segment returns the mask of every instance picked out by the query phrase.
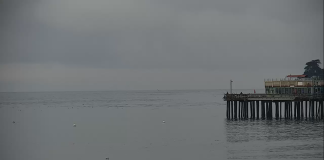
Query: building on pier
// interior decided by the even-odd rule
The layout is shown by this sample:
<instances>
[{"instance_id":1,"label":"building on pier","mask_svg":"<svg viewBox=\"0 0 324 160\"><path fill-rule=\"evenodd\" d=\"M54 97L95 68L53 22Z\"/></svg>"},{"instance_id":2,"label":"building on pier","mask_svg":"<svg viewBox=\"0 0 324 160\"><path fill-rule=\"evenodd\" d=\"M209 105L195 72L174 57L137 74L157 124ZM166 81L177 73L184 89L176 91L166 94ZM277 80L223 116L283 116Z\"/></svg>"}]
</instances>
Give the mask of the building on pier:
<instances>
[{"instance_id":1,"label":"building on pier","mask_svg":"<svg viewBox=\"0 0 324 160\"><path fill-rule=\"evenodd\" d=\"M305 75L289 75L285 77L287 78L279 79L268 79L264 81L265 83L265 93L268 94L296 94L300 95L313 94L318 94L323 95L324 93L324 81L322 77L313 77L309 78Z\"/></svg>"}]
</instances>

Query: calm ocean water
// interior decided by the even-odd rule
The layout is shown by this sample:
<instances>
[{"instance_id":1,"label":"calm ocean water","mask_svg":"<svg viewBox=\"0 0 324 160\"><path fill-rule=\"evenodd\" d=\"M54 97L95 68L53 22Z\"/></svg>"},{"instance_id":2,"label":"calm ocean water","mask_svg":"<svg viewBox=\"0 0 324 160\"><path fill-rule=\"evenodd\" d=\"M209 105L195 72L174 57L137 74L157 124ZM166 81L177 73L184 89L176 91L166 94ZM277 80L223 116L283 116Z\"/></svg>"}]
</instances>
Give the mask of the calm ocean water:
<instances>
[{"instance_id":1,"label":"calm ocean water","mask_svg":"<svg viewBox=\"0 0 324 160\"><path fill-rule=\"evenodd\" d=\"M12 93L0 93L0 160L103 160L107 157L111 160L202 160L229 159L256 159L260 160L277 159L323 159L323 121L267 120L259 120L233 121L225 119L225 103L222 99L225 90L205 90L157 91L118 91L96 92L54 92ZM254 90L236 90L235 92L250 93Z\"/></svg>"}]
</instances>

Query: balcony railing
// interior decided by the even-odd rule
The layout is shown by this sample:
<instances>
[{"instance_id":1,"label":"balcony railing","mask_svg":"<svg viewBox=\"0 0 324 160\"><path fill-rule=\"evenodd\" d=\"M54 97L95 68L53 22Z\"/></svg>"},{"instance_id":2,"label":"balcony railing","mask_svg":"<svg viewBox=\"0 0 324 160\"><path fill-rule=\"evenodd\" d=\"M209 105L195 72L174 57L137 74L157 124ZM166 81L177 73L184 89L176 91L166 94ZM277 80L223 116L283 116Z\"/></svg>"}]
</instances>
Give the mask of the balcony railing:
<instances>
[{"instance_id":1,"label":"balcony railing","mask_svg":"<svg viewBox=\"0 0 324 160\"><path fill-rule=\"evenodd\" d=\"M283 78L281 79L267 79L263 80L266 82L281 81L324 81L324 79L322 78L304 78L296 79L290 78L292 79L288 78Z\"/></svg>"}]
</instances>

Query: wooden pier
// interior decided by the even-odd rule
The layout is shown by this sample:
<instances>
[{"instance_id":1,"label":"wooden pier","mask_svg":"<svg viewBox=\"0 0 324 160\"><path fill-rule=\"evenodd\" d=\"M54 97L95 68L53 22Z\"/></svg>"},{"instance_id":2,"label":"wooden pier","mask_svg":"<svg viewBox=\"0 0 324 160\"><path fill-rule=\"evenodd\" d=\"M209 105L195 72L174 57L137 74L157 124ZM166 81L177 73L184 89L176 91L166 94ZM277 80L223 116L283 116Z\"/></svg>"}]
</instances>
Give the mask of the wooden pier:
<instances>
[{"instance_id":1,"label":"wooden pier","mask_svg":"<svg viewBox=\"0 0 324 160\"><path fill-rule=\"evenodd\" d=\"M299 120L306 119L316 119L323 120L324 116L324 110L323 95L319 94L306 95L286 94L224 94L224 101L227 101L227 119L239 119L243 120L248 119L295 119Z\"/></svg>"}]
</instances>

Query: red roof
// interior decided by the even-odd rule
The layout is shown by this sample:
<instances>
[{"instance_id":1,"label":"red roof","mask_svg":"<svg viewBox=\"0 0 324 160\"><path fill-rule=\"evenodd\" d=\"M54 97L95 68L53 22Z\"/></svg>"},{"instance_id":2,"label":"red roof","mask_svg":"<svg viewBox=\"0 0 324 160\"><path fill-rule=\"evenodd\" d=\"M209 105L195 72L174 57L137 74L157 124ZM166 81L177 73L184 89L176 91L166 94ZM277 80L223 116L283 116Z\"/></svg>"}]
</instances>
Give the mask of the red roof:
<instances>
[{"instance_id":1,"label":"red roof","mask_svg":"<svg viewBox=\"0 0 324 160\"><path fill-rule=\"evenodd\" d=\"M289 75L286 77L294 77L303 78L307 76L305 75Z\"/></svg>"}]
</instances>

